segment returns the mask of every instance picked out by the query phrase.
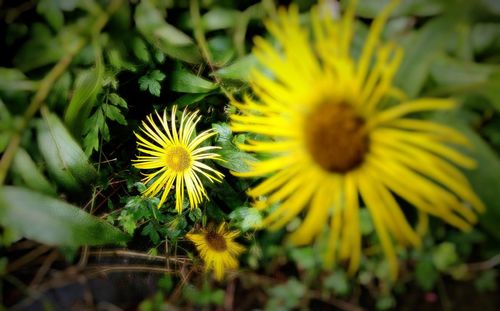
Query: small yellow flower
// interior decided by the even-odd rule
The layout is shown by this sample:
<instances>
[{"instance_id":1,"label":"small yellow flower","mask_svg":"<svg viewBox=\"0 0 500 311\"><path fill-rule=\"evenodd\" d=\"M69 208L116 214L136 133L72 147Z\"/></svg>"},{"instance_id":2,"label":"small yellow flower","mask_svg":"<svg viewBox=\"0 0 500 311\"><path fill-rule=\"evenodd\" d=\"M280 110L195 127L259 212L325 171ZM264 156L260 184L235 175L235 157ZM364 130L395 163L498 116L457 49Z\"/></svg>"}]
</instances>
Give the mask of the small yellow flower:
<instances>
[{"instance_id":1,"label":"small yellow flower","mask_svg":"<svg viewBox=\"0 0 500 311\"><path fill-rule=\"evenodd\" d=\"M233 240L239 235L239 231L226 231L226 223L221 223L218 228L212 227L203 230L202 233L197 234L193 233L189 233L185 236L194 243L204 262L206 271L213 270L215 274L215 278L220 281L223 277L224 271L228 269L236 269L238 266L238 262L236 258L245 250L245 248Z\"/></svg>"},{"instance_id":2,"label":"small yellow flower","mask_svg":"<svg viewBox=\"0 0 500 311\"><path fill-rule=\"evenodd\" d=\"M358 269L361 253L361 239L358 209L365 207L369 210L384 253L390 265L391 278L397 278L397 259L393 244L416 246L420 245L428 214L441 218L453 226L466 230L477 220L476 212L484 211L484 206L474 193L465 177L455 165L470 169L475 168L475 162L449 144L470 146L467 140L458 132L441 124L407 116L418 112L450 109L456 106L452 100L431 98L408 99L404 93L391 84L402 59L403 50L393 43L382 43L379 39L381 32L397 1L394 1L380 13L372 23L359 58L354 58L350 52L354 28L355 1L350 1L342 17L338 18L317 7L311 11L311 27L302 27L297 6L279 10L277 19L265 25L278 44L257 37L254 54L265 69L253 71L251 82L252 90L258 99L246 97L243 103L234 103L241 113L231 115L233 131L255 133L259 140L249 140L240 146L242 150L261 153L265 161L251 163L249 172L233 174L243 177L265 177L262 182L248 192L251 196L265 200L266 206L280 204L263 220L263 226L272 230L280 228L299 215L305 216L300 226L290 237L291 242L300 245L311 243L327 226L328 230L328 249L323 259L328 268L338 259L349 259L349 270L352 274ZM409 223L396 198L403 199L417 208L419 217L416 227Z\"/></svg>"},{"instance_id":3,"label":"small yellow flower","mask_svg":"<svg viewBox=\"0 0 500 311\"><path fill-rule=\"evenodd\" d=\"M176 126L176 106L173 106L170 123L164 110L162 118L156 111L157 117L160 127L154 122L152 114L147 117L147 122L143 120L141 130L143 135L135 133L137 138L138 150L146 155L139 155L133 164L136 168L156 171L145 174L144 183L152 182L142 194L147 197L153 197L163 190L158 206L159 209L165 201L173 185L175 184L176 210L181 213L186 188L191 209L197 207L202 201L204 196L208 200L206 191L198 175L203 175L211 182L220 182L224 175L200 161L208 159L221 160L219 155L208 151L219 148L214 146L199 147L202 142L216 134L213 130L206 130L195 137L195 128L201 117L197 112L187 113L185 109L182 113L179 130Z\"/></svg>"}]
</instances>

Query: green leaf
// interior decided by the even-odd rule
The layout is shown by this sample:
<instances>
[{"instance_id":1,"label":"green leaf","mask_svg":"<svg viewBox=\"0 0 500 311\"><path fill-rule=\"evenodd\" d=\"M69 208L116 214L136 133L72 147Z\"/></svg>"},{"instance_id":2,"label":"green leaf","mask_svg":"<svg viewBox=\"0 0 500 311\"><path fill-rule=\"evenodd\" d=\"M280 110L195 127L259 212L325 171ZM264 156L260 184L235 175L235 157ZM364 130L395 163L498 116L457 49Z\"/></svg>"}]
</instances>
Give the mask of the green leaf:
<instances>
[{"instance_id":1,"label":"green leaf","mask_svg":"<svg viewBox=\"0 0 500 311\"><path fill-rule=\"evenodd\" d=\"M463 111L457 110L451 113L436 113L434 119L441 121L446 124L457 129L464 134L472 145L472 155L477 164L477 169L464 171L474 190L486 206L486 212L480 215L480 224L493 236L500 241L500 230L497 229L500 222L500 200L498 200L498 190L500 187L500 160L496 154L468 125L466 121L467 117Z\"/></svg>"},{"instance_id":2,"label":"green leaf","mask_svg":"<svg viewBox=\"0 0 500 311\"><path fill-rule=\"evenodd\" d=\"M299 303L302 299L307 290L304 284L303 284L293 277L290 277L286 283L282 284L272 287L267 290L271 298L266 305L265 310L277 310L279 307L279 310L289 310L295 308Z\"/></svg>"},{"instance_id":3,"label":"green leaf","mask_svg":"<svg viewBox=\"0 0 500 311\"><path fill-rule=\"evenodd\" d=\"M64 23L64 18L63 14L58 5L58 0L39 0L37 7L37 13L42 14L49 24L56 30L60 30Z\"/></svg>"},{"instance_id":4,"label":"green leaf","mask_svg":"<svg viewBox=\"0 0 500 311\"><path fill-rule=\"evenodd\" d=\"M15 66L24 72L28 71L57 62L65 53L61 40L61 38L52 36L51 30L44 24L35 24L30 27L30 39L24 43L20 50L15 55L13 62Z\"/></svg>"},{"instance_id":5,"label":"green leaf","mask_svg":"<svg viewBox=\"0 0 500 311\"><path fill-rule=\"evenodd\" d=\"M435 18L426 24L409 38L405 44L405 53L403 61L398 71L394 80L397 86L401 88L411 99L419 94L424 84L428 77L432 62L436 55L442 54L447 42L454 32L454 27L457 22L452 13L444 16Z\"/></svg>"},{"instance_id":6,"label":"green leaf","mask_svg":"<svg viewBox=\"0 0 500 311\"><path fill-rule=\"evenodd\" d=\"M102 110L103 110L106 117L123 125L127 125L127 121L126 121L119 108L115 106L107 104L103 104L105 105L102 105Z\"/></svg>"},{"instance_id":7,"label":"green leaf","mask_svg":"<svg viewBox=\"0 0 500 311\"><path fill-rule=\"evenodd\" d=\"M221 68L214 72L212 74L222 79L235 80L244 81L248 81L250 77L250 74L252 70L258 63L256 58L252 55L247 55L237 60L230 65L225 67Z\"/></svg>"},{"instance_id":8,"label":"green leaf","mask_svg":"<svg viewBox=\"0 0 500 311\"><path fill-rule=\"evenodd\" d=\"M127 102L121 97L117 94L116 93L112 93L108 95L108 99L110 100L113 105L118 106L124 108L128 108Z\"/></svg>"},{"instance_id":9,"label":"green leaf","mask_svg":"<svg viewBox=\"0 0 500 311\"><path fill-rule=\"evenodd\" d=\"M336 295L341 296L345 296L349 294L350 290L350 286L347 275L344 270L337 270L326 278L325 277L324 284L325 288L330 289L332 289Z\"/></svg>"},{"instance_id":10,"label":"green leaf","mask_svg":"<svg viewBox=\"0 0 500 311\"><path fill-rule=\"evenodd\" d=\"M500 50L500 23L478 23L473 26L471 36L472 43L474 52L479 54L484 53L489 51L494 52Z\"/></svg>"},{"instance_id":11,"label":"green leaf","mask_svg":"<svg viewBox=\"0 0 500 311\"><path fill-rule=\"evenodd\" d=\"M238 172L246 172L250 170L249 163L257 161L255 157L247 153L241 151L235 150L225 149L221 149L216 152L226 161L219 161L218 164L233 171Z\"/></svg>"},{"instance_id":12,"label":"green leaf","mask_svg":"<svg viewBox=\"0 0 500 311\"><path fill-rule=\"evenodd\" d=\"M417 282L423 290L429 291L433 289L438 278L439 274L434 265L432 260L430 256L424 255L423 257L418 259L415 270L415 278Z\"/></svg>"},{"instance_id":13,"label":"green leaf","mask_svg":"<svg viewBox=\"0 0 500 311\"><path fill-rule=\"evenodd\" d=\"M492 270L487 270L481 273L474 281L474 285L478 292L483 292L489 291L493 292L497 290L498 286L497 277L498 279L498 270Z\"/></svg>"},{"instance_id":14,"label":"green leaf","mask_svg":"<svg viewBox=\"0 0 500 311\"><path fill-rule=\"evenodd\" d=\"M363 235L367 235L371 234L374 230L374 227L370 213L367 208L362 208L364 209L360 209L359 213L360 223L360 230Z\"/></svg>"},{"instance_id":15,"label":"green leaf","mask_svg":"<svg viewBox=\"0 0 500 311\"><path fill-rule=\"evenodd\" d=\"M180 97L176 100L174 104L178 106L180 108L196 103L202 100L208 96L214 93L215 92L210 92L208 93L204 93L186 94Z\"/></svg>"},{"instance_id":16,"label":"green leaf","mask_svg":"<svg viewBox=\"0 0 500 311\"><path fill-rule=\"evenodd\" d=\"M0 67L0 93L14 92L19 91L35 91L38 86L38 82L30 81L19 69L13 68L8 68Z\"/></svg>"},{"instance_id":17,"label":"green leaf","mask_svg":"<svg viewBox=\"0 0 500 311\"><path fill-rule=\"evenodd\" d=\"M107 244L122 244L130 238L119 230L108 223L95 217L72 205L57 199L24 188L5 186L0 191L0 202L3 207L0 214L0 224L13 228L21 233L25 237L45 244L63 246L100 245Z\"/></svg>"},{"instance_id":18,"label":"green leaf","mask_svg":"<svg viewBox=\"0 0 500 311\"><path fill-rule=\"evenodd\" d=\"M229 214L229 218L234 221L238 222L240 227L243 232L253 229L260 225L262 221L262 217L259 211L255 208L243 207L239 207L233 211Z\"/></svg>"},{"instance_id":19,"label":"green leaf","mask_svg":"<svg viewBox=\"0 0 500 311\"><path fill-rule=\"evenodd\" d=\"M433 249L432 256L432 261L435 267L440 271L445 271L457 263L459 258L454 244L449 242L443 242Z\"/></svg>"},{"instance_id":20,"label":"green leaf","mask_svg":"<svg viewBox=\"0 0 500 311\"><path fill-rule=\"evenodd\" d=\"M449 3L449 0L402 0L393 14L393 16L411 15L418 16L429 16L441 13ZM368 1L359 1L356 10L358 15L365 18L375 18L381 11L386 6L390 3L390 0L372 0Z\"/></svg>"},{"instance_id":21,"label":"green leaf","mask_svg":"<svg viewBox=\"0 0 500 311\"><path fill-rule=\"evenodd\" d=\"M449 57L441 56L432 62L431 73L432 78L440 85L449 87L454 86L458 89L462 88L467 92L467 86L485 82L489 77L493 73L500 68L500 66L495 66L491 65L460 61Z\"/></svg>"},{"instance_id":22,"label":"green leaf","mask_svg":"<svg viewBox=\"0 0 500 311\"><path fill-rule=\"evenodd\" d=\"M439 85L433 92L446 95L469 94L480 94L489 99L493 106L500 112L500 66L494 65L458 61L450 58L440 57L432 64L431 74L434 79Z\"/></svg>"},{"instance_id":23,"label":"green leaf","mask_svg":"<svg viewBox=\"0 0 500 311\"><path fill-rule=\"evenodd\" d=\"M216 89L218 86L214 83L195 75L181 66L172 73L171 89L178 92L189 93L207 93L211 91Z\"/></svg>"},{"instance_id":24,"label":"green leaf","mask_svg":"<svg viewBox=\"0 0 500 311\"><path fill-rule=\"evenodd\" d=\"M165 74L164 74L158 70L153 70L153 71L139 78L139 83L140 89L144 91L147 90L153 95L159 97L160 95L161 89L161 85L159 82L163 81L165 77Z\"/></svg>"},{"instance_id":25,"label":"green leaf","mask_svg":"<svg viewBox=\"0 0 500 311\"><path fill-rule=\"evenodd\" d=\"M212 9L203 15L202 20L203 29L206 31L210 31L231 28L233 28L237 22L239 17L241 13L236 10L232 10L219 7Z\"/></svg>"},{"instance_id":26,"label":"green leaf","mask_svg":"<svg viewBox=\"0 0 500 311\"><path fill-rule=\"evenodd\" d=\"M137 58L138 59L147 64L148 63L150 62L151 58L150 54L146 45L144 41L140 38L136 36L132 38L131 46L132 44L132 50L134 54Z\"/></svg>"},{"instance_id":27,"label":"green leaf","mask_svg":"<svg viewBox=\"0 0 500 311\"><path fill-rule=\"evenodd\" d=\"M164 53L176 59L191 63L199 63L201 60L201 56L196 45L192 39L181 31L170 24L166 23L159 8L156 8L152 2L153 1L145 0L140 2L136 9L134 18L139 31L146 39L149 43L155 46Z\"/></svg>"},{"instance_id":28,"label":"green leaf","mask_svg":"<svg viewBox=\"0 0 500 311\"><path fill-rule=\"evenodd\" d=\"M102 61L96 61L96 68L81 72L76 79L74 93L66 111L64 117L64 121L73 134L78 138L81 136L85 121L88 119L91 109L94 105L96 100L97 94L101 91L102 87L104 72Z\"/></svg>"},{"instance_id":29,"label":"green leaf","mask_svg":"<svg viewBox=\"0 0 500 311\"><path fill-rule=\"evenodd\" d=\"M218 36L211 38L208 42L208 47L212 56L213 65L217 67L221 67L225 65L235 56L236 52L234 48L232 40L226 36Z\"/></svg>"},{"instance_id":30,"label":"green leaf","mask_svg":"<svg viewBox=\"0 0 500 311\"><path fill-rule=\"evenodd\" d=\"M12 169L12 173L22 179L23 183L29 188L52 196L56 196L56 191L53 185L51 185L45 177L40 171L29 155L24 149L20 148L17 152L13 160L11 168Z\"/></svg>"},{"instance_id":31,"label":"green leaf","mask_svg":"<svg viewBox=\"0 0 500 311\"><path fill-rule=\"evenodd\" d=\"M48 171L54 178L57 183L69 191L76 192L82 191L84 187L96 178L96 172L94 168L88 161L87 157L78 144L70 134L56 115L50 113L45 116L43 121L38 122L37 140L39 149L47 164Z\"/></svg>"},{"instance_id":32,"label":"green leaf","mask_svg":"<svg viewBox=\"0 0 500 311\"><path fill-rule=\"evenodd\" d=\"M290 256L302 270L310 270L314 268L318 263L318 258L316 253L313 247L307 246L309 247L293 248L290 251Z\"/></svg>"}]
</instances>

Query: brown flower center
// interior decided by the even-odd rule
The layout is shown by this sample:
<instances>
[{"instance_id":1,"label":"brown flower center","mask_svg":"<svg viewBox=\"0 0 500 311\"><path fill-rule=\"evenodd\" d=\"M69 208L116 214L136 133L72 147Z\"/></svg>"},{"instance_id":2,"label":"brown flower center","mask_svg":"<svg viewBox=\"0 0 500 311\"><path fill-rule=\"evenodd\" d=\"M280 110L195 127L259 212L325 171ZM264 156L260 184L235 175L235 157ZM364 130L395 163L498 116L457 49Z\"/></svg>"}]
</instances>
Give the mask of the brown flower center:
<instances>
[{"instance_id":1,"label":"brown flower center","mask_svg":"<svg viewBox=\"0 0 500 311\"><path fill-rule=\"evenodd\" d=\"M330 172L345 173L355 168L361 164L369 147L369 141L367 133L365 129L365 122L363 118L359 116L351 106L345 103L337 104L326 103L319 106L309 115L305 129L305 136L307 148L315 162L325 170Z\"/></svg>"},{"instance_id":2,"label":"brown flower center","mask_svg":"<svg viewBox=\"0 0 500 311\"><path fill-rule=\"evenodd\" d=\"M225 251L227 248L227 244L223 236L218 233L214 231L208 231L205 235L205 239L210 248L216 251L221 252Z\"/></svg>"},{"instance_id":3,"label":"brown flower center","mask_svg":"<svg viewBox=\"0 0 500 311\"><path fill-rule=\"evenodd\" d=\"M181 172L190 166L191 160L189 155L186 149L182 147L178 146L170 147L166 150L166 165L172 170L176 172Z\"/></svg>"}]
</instances>

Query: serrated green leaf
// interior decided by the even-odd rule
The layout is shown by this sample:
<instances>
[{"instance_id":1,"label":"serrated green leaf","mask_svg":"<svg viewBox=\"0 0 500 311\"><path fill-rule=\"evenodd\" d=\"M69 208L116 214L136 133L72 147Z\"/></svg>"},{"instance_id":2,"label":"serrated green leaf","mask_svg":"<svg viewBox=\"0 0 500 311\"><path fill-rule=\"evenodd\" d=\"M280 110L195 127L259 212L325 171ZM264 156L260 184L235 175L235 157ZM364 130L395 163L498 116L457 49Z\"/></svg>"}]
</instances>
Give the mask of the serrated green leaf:
<instances>
[{"instance_id":1,"label":"serrated green leaf","mask_svg":"<svg viewBox=\"0 0 500 311\"><path fill-rule=\"evenodd\" d=\"M127 122L125 118L122 114L119 108L115 106L107 104L103 104L105 105L102 105L102 109L106 117L123 125L127 125Z\"/></svg>"},{"instance_id":2,"label":"serrated green leaf","mask_svg":"<svg viewBox=\"0 0 500 311\"><path fill-rule=\"evenodd\" d=\"M166 75L159 70L154 70L150 72L149 75L150 78L160 82L164 80L166 76Z\"/></svg>"},{"instance_id":3,"label":"serrated green leaf","mask_svg":"<svg viewBox=\"0 0 500 311\"><path fill-rule=\"evenodd\" d=\"M153 71L139 78L138 82L139 82L140 89L144 91L148 90L152 95L159 97L160 95L161 90L161 86L160 82L165 78L165 75L158 70L153 70Z\"/></svg>"},{"instance_id":4,"label":"serrated green leaf","mask_svg":"<svg viewBox=\"0 0 500 311\"><path fill-rule=\"evenodd\" d=\"M127 102L121 97L117 94L116 93L112 93L108 95L108 99L110 100L112 104L123 108L128 108Z\"/></svg>"},{"instance_id":5,"label":"serrated green leaf","mask_svg":"<svg viewBox=\"0 0 500 311\"><path fill-rule=\"evenodd\" d=\"M45 244L63 246L99 245L108 244L122 244L130 238L119 230L108 223L95 217L72 205L62 201L24 188L8 186L4 186L0 191L0 203L2 207L0 215L0 223L4 226L8 226L18 231L25 237Z\"/></svg>"},{"instance_id":6,"label":"serrated green leaf","mask_svg":"<svg viewBox=\"0 0 500 311\"><path fill-rule=\"evenodd\" d=\"M40 171L29 155L24 149L20 148L16 153L11 166L12 173L16 175L21 178L24 183L28 188L53 196L57 194L55 189Z\"/></svg>"},{"instance_id":7,"label":"serrated green leaf","mask_svg":"<svg viewBox=\"0 0 500 311\"><path fill-rule=\"evenodd\" d=\"M54 178L57 183L69 191L76 192L80 192L92 181L96 178L96 172L93 166L89 163L86 155L56 115L50 113L44 116L44 120L37 123L37 140L39 149L47 164L48 171Z\"/></svg>"},{"instance_id":8,"label":"serrated green leaf","mask_svg":"<svg viewBox=\"0 0 500 311\"><path fill-rule=\"evenodd\" d=\"M189 93L206 93L216 89L218 86L214 83L213 83L194 74L182 67L178 67L172 74L171 85L171 89L178 92Z\"/></svg>"},{"instance_id":9,"label":"serrated green leaf","mask_svg":"<svg viewBox=\"0 0 500 311\"><path fill-rule=\"evenodd\" d=\"M90 156L94 150L98 151L99 145L99 128L97 124L93 124L86 133L83 141L84 151L87 156Z\"/></svg>"}]
</instances>

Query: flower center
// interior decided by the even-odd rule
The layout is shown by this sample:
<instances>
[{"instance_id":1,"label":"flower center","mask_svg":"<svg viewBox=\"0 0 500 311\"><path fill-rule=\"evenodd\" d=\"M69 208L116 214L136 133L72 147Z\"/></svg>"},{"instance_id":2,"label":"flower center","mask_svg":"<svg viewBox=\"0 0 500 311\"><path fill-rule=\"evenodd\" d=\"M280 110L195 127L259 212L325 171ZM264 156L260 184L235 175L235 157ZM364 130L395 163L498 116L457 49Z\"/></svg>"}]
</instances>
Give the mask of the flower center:
<instances>
[{"instance_id":1,"label":"flower center","mask_svg":"<svg viewBox=\"0 0 500 311\"><path fill-rule=\"evenodd\" d=\"M227 244L223 236L214 231L208 231L205 235L205 239L210 248L216 251L221 252L225 251L227 248Z\"/></svg>"},{"instance_id":2,"label":"flower center","mask_svg":"<svg viewBox=\"0 0 500 311\"><path fill-rule=\"evenodd\" d=\"M305 129L305 134L306 146L315 162L325 170L330 172L345 173L355 168L361 164L369 147L369 141L367 133L364 126L365 122L350 105L344 103L336 104L326 103L319 106L309 115Z\"/></svg>"},{"instance_id":3,"label":"flower center","mask_svg":"<svg viewBox=\"0 0 500 311\"><path fill-rule=\"evenodd\" d=\"M167 148L166 153L166 165L172 170L177 172L181 172L190 166L191 161L190 156L186 149L182 147L178 146Z\"/></svg>"}]
</instances>

